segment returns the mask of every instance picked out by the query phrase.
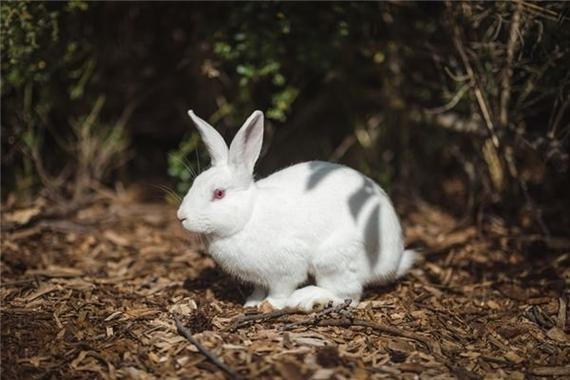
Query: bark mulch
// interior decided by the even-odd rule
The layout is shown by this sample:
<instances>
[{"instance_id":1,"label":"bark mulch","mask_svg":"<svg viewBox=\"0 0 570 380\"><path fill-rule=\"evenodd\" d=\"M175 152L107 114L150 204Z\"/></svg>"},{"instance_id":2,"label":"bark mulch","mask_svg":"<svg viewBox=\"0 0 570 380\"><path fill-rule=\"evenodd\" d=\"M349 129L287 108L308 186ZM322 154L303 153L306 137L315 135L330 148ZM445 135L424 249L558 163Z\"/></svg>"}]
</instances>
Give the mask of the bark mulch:
<instances>
[{"instance_id":1,"label":"bark mulch","mask_svg":"<svg viewBox=\"0 0 570 380\"><path fill-rule=\"evenodd\" d=\"M570 325L568 321L570 254L567 242L548 242L521 235L499 218L489 218L477 229L428 204L417 202L401 208L408 242L423 249L422 258L413 271L400 282L385 287L368 289L362 302L356 309L340 306L309 314L273 312L265 305L259 310L241 308L249 289L218 270L198 240L182 230L175 216L175 207L156 203L141 203L124 199L94 201L65 219L41 219L42 205L22 210L4 210L1 249L1 356L2 379L64 378L256 378L309 379L426 378L570 378ZM197 342L211 357L204 355L183 334Z\"/></svg>"}]
</instances>

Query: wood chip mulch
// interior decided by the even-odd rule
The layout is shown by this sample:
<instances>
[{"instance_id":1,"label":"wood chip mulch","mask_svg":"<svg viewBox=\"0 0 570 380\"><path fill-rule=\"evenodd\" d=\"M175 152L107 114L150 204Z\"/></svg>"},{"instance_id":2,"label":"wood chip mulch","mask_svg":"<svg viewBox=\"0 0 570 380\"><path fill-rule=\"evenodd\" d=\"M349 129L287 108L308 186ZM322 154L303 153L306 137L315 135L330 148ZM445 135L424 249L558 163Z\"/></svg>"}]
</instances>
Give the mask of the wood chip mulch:
<instances>
[{"instance_id":1,"label":"wood chip mulch","mask_svg":"<svg viewBox=\"0 0 570 380\"><path fill-rule=\"evenodd\" d=\"M497 378L570 378L570 325L568 318L570 271L570 249L564 243L554 250L542 242L519 238L499 218L490 218L481 229L470 226L432 206L420 202L401 209L409 243L423 249L422 259L404 280L387 287L368 289L359 308L337 307L310 314L274 313L265 305L259 310L241 307L249 289L221 272L205 253L199 240L186 233L178 224L173 206L119 200L94 202L69 219L40 220L31 224L22 222L41 212L36 209L3 211L3 222L21 222L23 228L3 228L1 246L1 370L4 379L116 378L141 379L170 378L279 378L286 379L451 378L466 379ZM184 330L214 358L209 358L181 334Z\"/></svg>"}]
</instances>

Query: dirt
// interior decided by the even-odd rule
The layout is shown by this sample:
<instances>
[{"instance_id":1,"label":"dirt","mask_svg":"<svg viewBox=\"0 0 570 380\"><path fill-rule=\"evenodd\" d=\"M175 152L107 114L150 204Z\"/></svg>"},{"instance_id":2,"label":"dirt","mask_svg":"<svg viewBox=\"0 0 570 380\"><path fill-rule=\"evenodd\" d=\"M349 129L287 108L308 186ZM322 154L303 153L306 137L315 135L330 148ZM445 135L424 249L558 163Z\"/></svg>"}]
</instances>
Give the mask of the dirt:
<instances>
[{"instance_id":1,"label":"dirt","mask_svg":"<svg viewBox=\"0 0 570 380\"><path fill-rule=\"evenodd\" d=\"M536 238L530 244L499 218L490 218L478 227L470 225L431 205L418 201L398 202L408 242L422 251L421 259L407 277L389 286L367 290L362 303L347 316L397 329L394 334L351 324L333 326L310 322L311 315L289 314L231 329L233 318L258 311L241 307L249 288L219 271L202 247L200 240L184 231L175 218L175 207L162 203L142 203L127 199L112 198L96 201L65 220L41 220L42 206L37 210L4 209L2 230L1 287L2 379L118 378L223 378L228 376L176 331L173 319L175 313L203 346L245 378L321 379L408 378L570 378L570 324L568 320L570 269L570 249L560 243L555 250ZM286 328L291 322L310 321ZM31 214L37 222L25 224Z\"/></svg>"}]
</instances>

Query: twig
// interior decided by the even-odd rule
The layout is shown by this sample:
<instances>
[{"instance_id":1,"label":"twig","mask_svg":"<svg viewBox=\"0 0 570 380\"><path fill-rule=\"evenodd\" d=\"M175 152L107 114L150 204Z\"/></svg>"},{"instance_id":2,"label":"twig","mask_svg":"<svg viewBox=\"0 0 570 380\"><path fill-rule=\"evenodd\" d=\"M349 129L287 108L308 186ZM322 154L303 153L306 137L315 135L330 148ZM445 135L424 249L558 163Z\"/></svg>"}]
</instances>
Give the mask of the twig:
<instances>
[{"instance_id":1,"label":"twig","mask_svg":"<svg viewBox=\"0 0 570 380\"><path fill-rule=\"evenodd\" d=\"M570 104L570 102L569 98L566 98L564 102L558 109L558 112L556 112L556 115L553 120L552 123L549 123L551 126L549 131L547 135L550 139L554 139L555 138L557 129L559 125L562 120L563 116L566 112L566 110ZM554 116L554 111L553 114Z\"/></svg>"},{"instance_id":2,"label":"twig","mask_svg":"<svg viewBox=\"0 0 570 380\"><path fill-rule=\"evenodd\" d=\"M352 325L357 326L367 327L379 332L402 337L417 341L425 345L428 349L432 350L432 346L430 341L426 338L416 334L395 328L395 327L384 325L369 321L356 319L352 321Z\"/></svg>"},{"instance_id":3,"label":"twig","mask_svg":"<svg viewBox=\"0 0 570 380\"><path fill-rule=\"evenodd\" d=\"M195 339L192 334L188 328L184 327L176 315L173 315L174 319L177 330L178 333L184 337L191 343L205 356L215 365L222 370L235 379L241 379L242 377L233 369L222 362L212 353L208 350Z\"/></svg>"},{"instance_id":4,"label":"twig","mask_svg":"<svg viewBox=\"0 0 570 380\"><path fill-rule=\"evenodd\" d=\"M58 220L68 218L80 210L88 206L98 199L94 196L86 196L81 199L69 202L65 204L61 203L39 214L35 215L26 222L22 224L12 223L7 223L1 227L6 231L10 232L38 225L41 221L52 220Z\"/></svg>"},{"instance_id":5,"label":"twig","mask_svg":"<svg viewBox=\"0 0 570 380\"><path fill-rule=\"evenodd\" d=\"M516 1L515 10L512 18L507 47L506 61L501 83L500 104L499 121L503 129L507 127L509 120L508 108L511 95L511 82L513 74L513 61L515 52L518 47L518 38L521 20L522 6L520 1Z\"/></svg>"},{"instance_id":6,"label":"twig","mask_svg":"<svg viewBox=\"0 0 570 380\"><path fill-rule=\"evenodd\" d=\"M332 301L322 310L317 313L313 314L311 318L289 324L283 327L285 330L293 328L302 325L316 325L322 320L332 314L337 314L341 313L343 317L350 317L342 311L348 311L352 301L351 299L346 299L343 303L333 307Z\"/></svg>"},{"instance_id":7,"label":"twig","mask_svg":"<svg viewBox=\"0 0 570 380\"><path fill-rule=\"evenodd\" d=\"M485 100L483 93L479 84L475 73L472 67L469 59L463 47L463 43L460 30L458 24L453 24L453 32L454 36L453 41L462 61L468 76L473 84L472 88L487 128L491 135L491 139L495 148L498 149L500 144L494 126L489 108Z\"/></svg>"},{"instance_id":8,"label":"twig","mask_svg":"<svg viewBox=\"0 0 570 380\"><path fill-rule=\"evenodd\" d=\"M255 321L264 321L281 317L281 316L295 314L300 313L300 311L292 309L283 309L265 313L261 313L241 315L235 318L232 323L228 329L230 331L234 331L241 327L249 324Z\"/></svg>"},{"instance_id":9,"label":"twig","mask_svg":"<svg viewBox=\"0 0 570 380\"><path fill-rule=\"evenodd\" d=\"M304 325L323 326L331 326L348 327L357 326L371 328L377 332L390 334L390 335L403 337L417 341L425 345L430 351L434 351L431 342L426 338L407 331L400 330L394 327L383 325L370 321L352 318L351 309L351 300L347 299L341 304L333 307L330 302L326 308L307 319L289 324L284 327L285 330ZM324 318L336 314L340 316L329 318Z\"/></svg>"},{"instance_id":10,"label":"twig","mask_svg":"<svg viewBox=\"0 0 570 380\"><path fill-rule=\"evenodd\" d=\"M36 172L45 190L52 199L52 200L60 202L62 199L61 192L59 188L63 182L62 177L56 178L48 174L45 168L40 154L37 146L28 146L24 144L21 148L22 153L29 157L34 166Z\"/></svg>"},{"instance_id":11,"label":"twig","mask_svg":"<svg viewBox=\"0 0 570 380\"><path fill-rule=\"evenodd\" d=\"M559 22L563 22L568 18L563 15L551 10L544 7L541 7L535 4L523 1L522 0L522 4L526 9L529 13L533 13L534 15L541 16L549 20Z\"/></svg>"},{"instance_id":12,"label":"twig","mask_svg":"<svg viewBox=\"0 0 570 380\"><path fill-rule=\"evenodd\" d=\"M381 333L385 333L390 335L402 337L417 341L423 344L431 351L433 351L431 343L427 338L417 335L413 333L398 329L394 327L380 324L370 321L358 319L353 319L344 317L340 318L326 319L318 321L317 326L327 326L350 327L356 326L370 328L375 331ZM306 319L306 321L298 322L297 325L303 324L302 322L306 324L311 324L312 321Z\"/></svg>"},{"instance_id":13,"label":"twig","mask_svg":"<svg viewBox=\"0 0 570 380\"><path fill-rule=\"evenodd\" d=\"M383 325L370 321L359 319L353 319L351 313L351 300L347 299L340 305L334 306L330 303L322 310L303 320L285 325L282 329L286 330L305 325L314 326L327 326L350 327L354 326L370 328L377 332L383 333L406 338L417 341L426 346L430 351L435 352L434 348L430 341L426 338L407 331L400 330L394 327ZM243 315L236 318L228 329L230 332L254 321L263 321L287 315L300 313L296 310L284 309L266 313L248 315ZM325 318L335 314L341 314L337 317Z\"/></svg>"},{"instance_id":14,"label":"twig","mask_svg":"<svg viewBox=\"0 0 570 380\"><path fill-rule=\"evenodd\" d=\"M434 108L427 109L423 110L428 114L438 114L443 113L449 111L455 107L463 97L470 88L471 84L467 83L462 86L459 90L448 103L442 106Z\"/></svg>"},{"instance_id":15,"label":"twig","mask_svg":"<svg viewBox=\"0 0 570 380\"><path fill-rule=\"evenodd\" d=\"M493 120L494 119L482 88L479 82L477 75L463 46L464 40L462 33L457 22L452 23L453 42L462 62L466 72L473 84L472 89L485 124L490 134L490 143L483 146L483 156L486 162L490 172L490 176L495 188L500 192L504 189L504 170L503 163L500 158L499 153L501 150L501 145ZM512 177L517 177L515 165L507 150L503 157L508 164L508 168ZM518 31L519 20L516 20L516 24L513 20L513 25ZM451 10L451 4L448 0L445 5ZM505 106L510 98L503 99ZM510 95L510 81L509 84L508 94ZM514 55L514 41L512 48Z\"/></svg>"},{"instance_id":16,"label":"twig","mask_svg":"<svg viewBox=\"0 0 570 380\"><path fill-rule=\"evenodd\" d=\"M564 331L566 327L567 311L567 305L568 303L566 298L563 294L563 296L559 297L559 308L557 316L557 327Z\"/></svg>"},{"instance_id":17,"label":"twig","mask_svg":"<svg viewBox=\"0 0 570 380\"><path fill-rule=\"evenodd\" d=\"M331 161L335 162L337 161L344 156L349 149L354 145L357 140L355 135L353 134L349 134L342 142L333 152L329 159Z\"/></svg>"}]
</instances>

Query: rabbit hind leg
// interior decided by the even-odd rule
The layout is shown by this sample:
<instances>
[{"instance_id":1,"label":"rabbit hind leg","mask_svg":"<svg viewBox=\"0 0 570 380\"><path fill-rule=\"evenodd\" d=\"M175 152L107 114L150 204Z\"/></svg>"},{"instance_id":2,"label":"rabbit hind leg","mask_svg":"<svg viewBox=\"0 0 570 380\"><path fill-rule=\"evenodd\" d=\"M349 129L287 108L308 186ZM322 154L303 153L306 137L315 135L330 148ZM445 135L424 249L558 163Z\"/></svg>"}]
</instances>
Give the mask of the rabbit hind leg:
<instances>
[{"instance_id":1,"label":"rabbit hind leg","mask_svg":"<svg viewBox=\"0 0 570 380\"><path fill-rule=\"evenodd\" d=\"M344 245L341 245L336 242L332 242L323 247L313 264L313 270L315 278L316 286L307 286L297 290L290 296L287 302L287 307L300 309L306 311L312 310L317 305L324 306L332 301L333 305L341 304L347 299L351 300L352 305L356 305L359 301L362 294L362 283L360 274L362 265L365 265L358 260L358 255L362 250L358 244L347 244L343 240Z\"/></svg>"},{"instance_id":2,"label":"rabbit hind leg","mask_svg":"<svg viewBox=\"0 0 570 380\"><path fill-rule=\"evenodd\" d=\"M312 311L316 307L321 308L331 302L335 305L341 304L343 300L327 289L311 285L296 290L288 299L286 303L286 308L296 309L308 312Z\"/></svg>"},{"instance_id":3,"label":"rabbit hind leg","mask_svg":"<svg viewBox=\"0 0 570 380\"><path fill-rule=\"evenodd\" d=\"M282 279L282 281L277 281L269 286L268 296L264 299L269 302L275 309L282 309L288 306L287 302L290 297L294 292L295 289L300 281L289 281Z\"/></svg>"}]
</instances>

